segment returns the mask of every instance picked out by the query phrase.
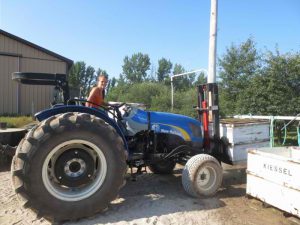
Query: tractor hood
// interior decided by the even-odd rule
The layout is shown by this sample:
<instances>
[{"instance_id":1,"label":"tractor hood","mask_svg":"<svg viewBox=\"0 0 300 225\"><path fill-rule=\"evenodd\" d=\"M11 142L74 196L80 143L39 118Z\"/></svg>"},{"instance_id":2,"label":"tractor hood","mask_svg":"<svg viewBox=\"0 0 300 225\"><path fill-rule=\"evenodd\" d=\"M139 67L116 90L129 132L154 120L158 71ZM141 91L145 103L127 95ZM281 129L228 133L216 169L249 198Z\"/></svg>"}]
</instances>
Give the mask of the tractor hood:
<instances>
[{"instance_id":1,"label":"tractor hood","mask_svg":"<svg viewBox=\"0 0 300 225\"><path fill-rule=\"evenodd\" d=\"M193 118L182 115L170 113L145 111L137 108L132 108L128 114L128 116L124 116L124 120L126 121L127 128L130 134L133 135L138 132L142 130L147 130L150 125L150 129L157 133L164 133L171 134L179 136L186 141L201 142L203 141L202 137L201 122Z\"/></svg>"}]
</instances>

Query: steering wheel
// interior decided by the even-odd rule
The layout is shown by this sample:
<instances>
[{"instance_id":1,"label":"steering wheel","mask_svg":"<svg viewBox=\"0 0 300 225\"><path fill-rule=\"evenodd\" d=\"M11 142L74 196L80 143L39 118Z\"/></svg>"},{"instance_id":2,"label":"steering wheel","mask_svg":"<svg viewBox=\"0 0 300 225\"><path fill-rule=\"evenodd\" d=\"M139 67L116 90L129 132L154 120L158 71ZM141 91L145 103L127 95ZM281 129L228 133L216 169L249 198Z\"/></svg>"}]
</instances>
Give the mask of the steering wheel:
<instances>
[{"instance_id":1,"label":"steering wheel","mask_svg":"<svg viewBox=\"0 0 300 225\"><path fill-rule=\"evenodd\" d=\"M121 113L119 109L121 109L119 108L123 106L127 103L122 103L118 104L109 104L107 105L109 110L112 110L116 113L117 117L117 118L121 119L122 117Z\"/></svg>"},{"instance_id":2,"label":"steering wheel","mask_svg":"<svg viewBox=\"0 0 300 225\"><path fill-rule=\"evenodd\" d=\"M108 107L112 108L110 109L115 109L116 110L125 105L127 103L121 103L119 104L108 104Z\"/></svg>"}]
</instances>

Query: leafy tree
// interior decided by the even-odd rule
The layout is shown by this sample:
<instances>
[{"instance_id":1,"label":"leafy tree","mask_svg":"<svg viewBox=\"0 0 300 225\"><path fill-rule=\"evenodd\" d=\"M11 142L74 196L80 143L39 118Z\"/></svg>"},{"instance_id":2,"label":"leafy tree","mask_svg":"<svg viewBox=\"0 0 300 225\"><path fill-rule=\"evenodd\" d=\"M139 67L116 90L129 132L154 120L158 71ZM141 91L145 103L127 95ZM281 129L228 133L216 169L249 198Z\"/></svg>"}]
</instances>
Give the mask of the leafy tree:
<instances>
[{"instance_id":1,"label":"leafy tree","mask_svg":"<svg viewBox=\"0 0 300 225\"><path fill-rule=\"evenodd\" d=\"M81 83L83 78L85 75L86 66L85 62L81 61L77 62L71 67L68 77L69 85L71 87L72 87L76 88L80 86Z\"/></svg>"},{"instance_id":2,"label":"leafy tree","mask_svg":"<svg viewBox=\"0 0 300 225\"><path fill-rule=\"evenodd\" d=\"M172 67L172 63L168 60L164 58L163 58L158 61L158 63L159 65L157 73L157 78L158 82L161 82L165 80L171 72Z\"/></svg>"},{"instance_id":3,"label":"leafy tree","mask_svg":"<svg viewBox=\"0 0 300 225\"><path fill-rule=\"evenodd\" d=\"M108 95L108 99L113 101L128 102L143 103L149 105L147 106L151 106L151 102L153 97L161 95L160 94L162 89L166 88L164 85L151 82L142 82L144 83L127 84L122 86L118 86L111 90L110 94Z\"/></svg>"},{"instance_id":4,"label":"leafy tree","mask_svg":"<svg viewBox=\"0 0 300 225\"><path fill-rule=\"evenodd\" d=\"M240 109L241 113L248 113L264 115L290 115L290 116L298 114L300 110L300 53L281 55L277 50L276 53L268 52L264 60L264 67L261 73L254 78L246 89L241 97L242 97L244 101L238 101L238 106Z\"/></svg>"},{"instance_id":5,"label":"leafy tree","mask_svg":"<svg viewBox=\"0 0 300 225\"><path fill-rule=\"evenodd\" d=\"M197 91L195 87L193 87L186 90L175 92L174 99L174 108L173 112L176 113L185 115L190 116L195 118L197 114L196 110L192 107L197 105Z\"/></svg>"},{"instance_id":6,"label":"leafy tree","mask_svg":"<svg viewBox=\"0 0 300 225\"><path fill-rule=\"evenodd\" d=\"M114 88L116 84L117 80L114 76L111 80L111 88Z\"/></svg>"},{"instance_id":7,"label":"leafy tree","mask_svg":"<svg viewBox=\"0 0 300 225\"><path fill-rule=\"evenodd\" d=\"M71 91L71 96L74 97L82 97L80 96L86 97L88 94L92 85L95 83L96 79L95 69L89 65L87 68L85 62L81 61L79 61L74 64L70 70L68 77L69 84Z\"/></svg>"},{"instance_id":8,"label":"leafy tree","mask_svg":"<svg viewBox=\"0 0 300 225\"><path fill-rule=\"evenodd\" d=\"M169 112L171 111L171 92L170 87L160 84L156 84L159 88L159 95L155 95L151 97L151 105L150 110L156 111Z\"/></svg>"},{"instance_id":9,"label":"leafy tree","mask_svg":"<svg viewBox=\"0 0 300 225\"><path fill-rule=\"evenodd\" d=\"M169 76L165 77L165 78L163 82L163 84L167 86L171 86L171 78L172 77Z\"/></svg>"},{"instance_id":10,"label":"leafy tree","mask_svg":"<svg viewBox=\"0 0 300 225\"><path fill-rule=\"evenodd\" d=\"M229 48L228 47L225 54L219 61L220 70L219 75L222 80L220 84L221 89L220 92L220 104L224 114L229 115L241 112L238 108L236 103L238 100L243 101L243 100L240 96L241 94L247 87L252 78L258 73L260 72L260 63L261 57L257 51L253 40L250 38L243 43L237 46L233 45Z\"/></svg>"},{"instance_id":11,"label":"leafy tree","mask_svg":"<svg viewBox=\"0 0 300 225\"><path fill-rule=\"evenodd\" d=\"M184 88L185 85L186 87L187 81L187 80L185 76L181 76L177 77L173 77L173 81L174 89L176 90L180 90ZM185 70L183 66L179 64L175 64L173 70L173 75L176 75L181 74L185 72Z\"/></svg>"},{"instance_id":12,"label":"leafy tree","mask_svg":"<svg viewBox=\"0 0 300 225\"><path fill-rule=\"evenodd\" d=\"M106 93L108 93L111 89L115 87L117 81L115 77L113 77L113 78L108 80L108 83L106 89Z\"/></svg>"},{"instance_id":13,"label":"leafy tree","mask_svg":"<svg viewBox=\"0 0 300 225\"><path fill-rule=\"evenodd\" d=\"M174 89L179 90L185 90L191 87L193 83L195 78L195 74L193 73L194 74L190 74L177 77L173 78L174 88ZM175 64L173 71L173 75L185 73L186 72L183 66L179 64Z\"/></svg>"},{"instance_id":14,"label":"leafy tree","mask_svg":"<svg viewBox=\"0 0 300 225\"><path fill-rule=\"evenodd\" d=\"M121 73L119 76L119 79L117 79L117 86L124 86L126 83L123 75Z\"/></svg>"},{"instance_id":15,"label":"leafy tree","mask_svg":"<svg viewBox=\"0 0 300 225\"><path fill-rule=\"evenodd\" d=\"M156 80L156 70L155 66L151 63L151 66L150 73L146 79L144 80L146 81L155 82Z\"/></svg>"},{"instance_id":16,"label":"leafy tree","mask_svg":"<svg viewBox=\"0 0 300 225\"><path fill-rule=\"evenodd\" d=\"M282 115L297 115L300 111L300 53L280 54L278 51L274 52L258 53L253 40L249 39L238 45L231 45L219 61L219 75L221 79L219 87L219 92L221 115L228 116L235 114ZM137 102L147 104L150 110L171 112L171 103L170 76L167 76L169 62L163 58L159 62L159 68L157 72L159 83L149 82L146 76L133 76L129 79L125 73L123 67L123 73L116 82L111 81L111 90L107 97L110 100L126 102ZM191 107L196 104L197 99L195 85L206 83L207 79L204 73L200 73L195 81L195 74L187 76L177 77L174 80L174 86L176 90L174 94L174 108L173 112L190 116L196 117L196 111ZM173 69L173 75L185 72L184 66L176 63ZM132 59L127 57L129 65Z\"/></svg>"},{"instance_id":17,"label":"leafy tree","mask_svg":"<svg viewBox=\"0 0 300 225\"><path fill-rule=\"evenodd\" d=\"M123 75L126 80L130 83L140 83L145 80L147 76L147 72L150 68L150 59L148 55L149 54L136 53L138 54L134 54L130 57L126 56L124 59L124 65L122 66L123 70Z\"/></svg>"},{"instance_id":18,"label":"leafy tree","mask_svg":"<svg viewBox=\"0 0 300 225\"><path fill-rule=\"evenodd\" d=\"M91 88L95 83L97 78L95 74L95 69L93 67L89 66L88 66L86 70L85 76L83 77L85 77L83 83L84 83L82 91L82 96L87 96L89 93Z\"/></svg>"},{"instance_id":19,"label":"leafy tree","mask_svg":"<svg viewBox=\"0 0 300 225\"><path fill-rule=\"evenodd\" d=\"M122 86L117 86L111 90L107 97L108 101L130 102L141 103L146 104L149 110L167 112L171 112L171 91L170 87L160 83L146 82L142 82L144 83L126 84ZM190 116L195 117L197 112L191 106L196 105L197 97L195 88L191 88L184 91L177 91L174 97L175 101L174 108L173 112Z\"/></svg>"},{"instance_id":20,"label":"leafy tree","mask_svg":"<svg viewBox=\"0 0 300 225\"><path fill-rule=\"evenodd\" d=\"M200 72L199 77L198 75L197 79L194 84L196 87L198 85L207 83L207 77L204 72Z\"/></svg>"}]
</instances>

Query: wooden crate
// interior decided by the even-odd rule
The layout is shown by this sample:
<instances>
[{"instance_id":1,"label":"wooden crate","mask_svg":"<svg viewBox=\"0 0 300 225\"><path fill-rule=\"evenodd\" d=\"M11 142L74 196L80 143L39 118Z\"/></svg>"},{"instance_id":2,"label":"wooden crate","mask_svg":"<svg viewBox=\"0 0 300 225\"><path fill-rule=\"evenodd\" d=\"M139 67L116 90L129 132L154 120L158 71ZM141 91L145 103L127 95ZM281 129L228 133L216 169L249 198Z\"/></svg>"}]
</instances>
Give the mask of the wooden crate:
<instances>
[{"instance_id":1,"label":"wooden crate","mask_svg":"<svg viewBox=\"0 0 300 225\"><path fill-rule=\"evenodd\" d=\"M300 218L300 147L278 147L276 148L261 148L248 150L247 175L247 194L259 199L264 202L296 216Z\"/></svg>"},{"instance_id":2,"label":"wooden crate","mask_svg":"<svg viewBox=\"0 0 300 225\"><path fill-rule=\"evenodd\" d=\"M220 127L220 137L225 137L229 144L227 151L227 153L232 163L235 164L246 162L247 158L247 149L252 148L266 147L269 146L270 135L269 134L269 121L264 120L242 119L227 119L221 120ZM210 126L210 132L212 127Z\"/></svg>"}]
</instances>

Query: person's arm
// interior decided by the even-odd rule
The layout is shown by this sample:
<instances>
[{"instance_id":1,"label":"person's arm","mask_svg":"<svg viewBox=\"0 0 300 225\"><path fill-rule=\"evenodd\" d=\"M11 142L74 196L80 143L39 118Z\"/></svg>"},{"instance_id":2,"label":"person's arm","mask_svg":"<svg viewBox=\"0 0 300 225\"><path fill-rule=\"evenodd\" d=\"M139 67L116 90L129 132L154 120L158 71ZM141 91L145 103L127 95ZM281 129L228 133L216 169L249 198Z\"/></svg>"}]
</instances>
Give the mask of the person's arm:
<instances>
[{"instance_id":1,"label":"person's arm","mask_svg":"<svg viewBox=\"0 0 300 225\"><path fill-rule=\"evenodd\" d=\"M88 103L90 102L94 102L92 103L98 104L97 99L97 93L98 95L97 91L98 91L96 87L94 87L91 91L87 100L88 101L90 101L88 102L86 102L86 106L89 107L93 107L95 106L91 103Z\"/></svg>"}]
</instances>

